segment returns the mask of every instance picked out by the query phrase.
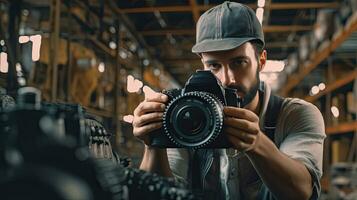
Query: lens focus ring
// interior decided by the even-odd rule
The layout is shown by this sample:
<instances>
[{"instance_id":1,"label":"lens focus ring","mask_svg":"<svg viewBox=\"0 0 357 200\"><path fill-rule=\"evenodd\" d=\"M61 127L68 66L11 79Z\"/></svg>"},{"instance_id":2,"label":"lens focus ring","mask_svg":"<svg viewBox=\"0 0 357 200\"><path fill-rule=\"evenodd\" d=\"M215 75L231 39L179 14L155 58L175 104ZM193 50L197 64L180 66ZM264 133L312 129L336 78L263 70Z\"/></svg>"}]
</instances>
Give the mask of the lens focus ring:
<instances>
[{"instance_id":1,"label":"lens focus ring","mask_svg":"<svg viewBox=\"0 0 357 200\"><path fill-rule=\"evenodd\" d=\"M172 143L179 147L202 148L214 142L221 132L223 124L223 104L213 94L196 91L183 94L173 99L166 108L163 118L163 123L164 131Z\"/></svg>"}]
</instances>

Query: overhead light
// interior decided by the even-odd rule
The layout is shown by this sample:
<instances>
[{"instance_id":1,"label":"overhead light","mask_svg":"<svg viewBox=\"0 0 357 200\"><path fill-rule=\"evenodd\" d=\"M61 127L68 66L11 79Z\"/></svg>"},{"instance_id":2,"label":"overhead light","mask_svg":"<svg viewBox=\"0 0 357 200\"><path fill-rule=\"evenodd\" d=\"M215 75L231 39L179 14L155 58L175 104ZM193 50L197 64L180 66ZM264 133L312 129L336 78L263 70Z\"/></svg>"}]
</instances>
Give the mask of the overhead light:
<instances>
[{"instance_id":1,"label":"overhead light","mask_svg":"<svg viewBox=\"0 0 357 200\"><path fill-rule=\"evenodd\" d=\"M129 47L129 49L133 52L135 52L137 48L136 44L132 43L131 43Z\"/></svg>"},{"instance_id":2,"label":"overhead light","mask_svg":"<svg viewBox=\"0 0 357 200\"><path fill-rule=\"evenodd\" d=\"M136 89L136 92L140 90L143 86L143 82L137 79L134 80L134 85Z\"/></svg>"},{"instance_id":3,"label":"overhead light","mask_svg":"<svg viewBox=\"0 0 357 200\"><path fill-rule=\"evenodd\" d=\"M156 68L153 70L153 72L155 76L159 76L161 73L160 69Z\"/></svg>"},{"instance_id":4,"label":"overhead light","mask_svg":"<svg viewBox=\"0 0 357 200\"><path fill-rule=\"evenodd\" d=\"M7 57L7 53L3 52L1 52L0 55L0 72L4 73L8 73L8 64Z\"/></svg>"},{"instance_id":5,"label":"overhead light","mask_svg":"<svg viewBox=\"0 0 357 200\"><path fill-rule=\"evenodd\" d=\"M340 113L339 114L339 110L336 106L332 106L331 109L331 111L334 117L337 118L338 118Z\"/></svg>"},{"instance_id":6,"label":"overhead light","mask_svg":"<svg viewBox=\"0 0 357 200\"><path fill-rule=\"evenodd\" d=\"M276 73L271 73L270 75L270 79L273 81L277 80L278 76Z\"/></svg>"},{"instance_id":7,"label":"overhead light","mask_svg":"<svg viewBox=\"0 0 357 200\"><path fill-rule=\"evenodd\" d=\"M145 99L148 98L155 96L156 92L151 88L149 86L145 85L143 88L144 96L145 94Z\"/></svg>"},{"instance_id":8,"label":"overhead light","mask_svg":"<svg viewBox=\"0 0 357 200\"><path fill-rule=\"evenodd\" d=\"M20 63L16 63L15 66L17 72L21 72L22 71L22 67Z\"/></svg>"},{"instance_id":9,"label":"overhead light","mask_svg":"<svg viewBox=\"0 0 357 200\"><path fill-rule=\"evenodd\" d=\"M259 76L261 81L265 81L263 82L270 84L277 80L278 76L278 74L276 73L260 73Z\"/></svg>"},{"instance_id":10,"label":"overhead light","mask_svg":"<svg viewBox=\"0 0 357 200\"><path fill-rule=\"evenodd\" d=\"M285 64L286 64L284 60L267 60L265 64L264 69L263 68L262 72L280 72L284 70Z\"/></svg>"},{"instance_id":11,"label":"overhead light","mask_svg":"<svg viewBox=\"0 0 357 200\"><path fill-rule=\"evenodd\" d=\"M127 78L127 91L130 93L134 93L139 92L139 91L143 86L143 85L142 81L139 80L134 78L132 75L128 75Z\"/></svg>"},{"instance_id":12,"label":"overhead light","mask_svg":"<svg viewBox=\"0 0 357 200\"><path fill-rule=\"evenodd\" d=\"M258 7L259 7L263 8L265 5L265 0L258 0L258 4L257 2Z\"/></svg>"},{"instance_id":13,"label":"overhead light","mask_svg":"<svg viewBox=\"0 0 357 200\"><path fill-rule=\"evenodd\" d=\"M176 44L176 39L171 35L173 34L168 34L167 37L169 40L169 41L172 45Z\"/></svg>"},{"instance_id":14,"label":"overhead light","mask_svg":"<svg viewBox=\"0 0 357 200\"><path fill-rule=\"evenodd\" d=\"M24 9L22 12L23 15L27 17L28 15L29 17L30 12L28 11L30 10Z\"/></svg>"},{"instance_id":15,"label":"overhead light","mask_svg":"<svg viewBox=\"0 0 357 200\"><path fill-rule=\"evenodd\" d=\"M28 36L19 36L19 43L21 44L26 43L30 41L30 37Z\"/></svg>"},{"instance_id":16,"label":"overhead light","mask_svg":"<svg viewBox=\"0 0 357 200\"><path fill-rule=\"evenodd\" d=\"M5 41L4 40L0 40L0 45L3 46L5 45Z\"/></svg>"},{"instance_id":17,"label":"overhead light","mask_svg":"<svg viewBox=\"0 0 357 200\"><path fill-rule=\"evenodd\" d=\"M102 62L100 62L98 66L98 71L102 73L105 71L105 64Z\"/></svg>"},{"instance_id":18,"label":"overhead light","mask_svg":"<svg viewBox=\"0 0 357 200\"><path fill-rule=\"evenodd\" d=\"M160 12L156 10L155 9L154 14L158 21L161 27L163 28L167 27L167 25L163 18L162 17Z\"/></svg>"},{"instance_id":19,"label":"overhead light","mask_svg":"<svg viewBox=\"0 0 357 200\"><path fill-rule=\"evenodd\" d=\"M150 62L148 59L144 59L143 61L143 65L146 66L147 66L151 63Z\"/></svg>"},{"instance_id":20,"label":"overhead light","mask_svg":"<svg viewBox=\"0 0 357 200\"><path fill-rule=\"evenodd\" d=\"M260 77L259 75L261 81L266 81L268 79L268 75L265 73L260 73Z\"/></svg>"},{"instance_id":21,"label":"overhead light","mask_svg":"<svg viewBox=\"0 0 357 200\"><path fill-rule=\"evenodd\" d=\"M257 15L258 20L260 23L261 24L262 24L264 12L264 9L260 7L261 8L257 8L256 13L256 17Z\"/></svg>"},{"instance_id":22,"label":"overhead light","mask_svg":"<svg viewBox=\"0 0 357 200\"><path fill-rule=\"evenodd\" d=\"M26 79L23 77L19 77L18 80L19 85L21 86L25 86L26 84Z\"/></svg>"},{"instance_id":23,"label":"overhead light","mask_svg":"<svg viewBox=\"0 0 357 200\"><path fill-rule=\"evenodd\" d=\"M40 52L42 37L41 35L34 35L29 37L29 40L32 41L32 60L35 62L39 60L40 58Z\"/></svg>"},{"instance_id":24,"label":"overhead light","mask_svg":"<svg viewBox=\"0 0 357 200\"><path fill-rule=\"evenodd\" d=\"M323 83L320 83L318 86L321 91L325 89L326 87L327 86Z\"/></svg>"},{"instance_id":25,"label":"overhead light","mask_svg":"<svg viewBox=\"0 0 357 200\"><path fill-rule=\"evenodd\" d=\"M133 123L134 116L132 115L127 115L123 116L123 121L127 122L128 123Z\"/></svg>"},{"instance_id":26,"label":"overhead light","mask_svg":"<svg viewBox=\"0 0 357 200\"><path fill-rule=\"evenodd\" d=\"M128 75L127 78L127 91L130 93L134 92L135 88L133 88L134 82L134 77L132 75Z\"/></svg>"},{"instance_id":27,"label":"overhead light","mask_svg":"<svg viewBox=\"0 0 357 200\"><path fill-rule=\"evenodd\" d=\"M114 26L110 26L109 30L112 34L116 33L116 30Z\"/></svg>"},{"instance_id":28,"label":"overhead light","mask_svg":"<svg viewBox=\"0 0 357 200\"><path fill-rule=\"evenodd\" d=\"M119 56L123 59L125 59L129 56L128 55L124 50L120 50L119 52Z\"/></svg>"},{"instance_id":29,"label":"overhead light","mask_svg":"<svg viewBox=\"0 0 357 200\"><path fill-rule=\"evenodd\" d=\"M318 86L314 86L311 88L311 92L312 96L318 94L320 90Z\"/></svg>"},{"instance_id":30,"label":"overhead light","mask_svg":"<svg viewBox=\"0 0 357 200\"><path fill-rule=\"evenodd\" d=\"M111 49L116 49L117 48L117 44L113 41L110 41L109 46Z\"/></svg>"}]
</instances>

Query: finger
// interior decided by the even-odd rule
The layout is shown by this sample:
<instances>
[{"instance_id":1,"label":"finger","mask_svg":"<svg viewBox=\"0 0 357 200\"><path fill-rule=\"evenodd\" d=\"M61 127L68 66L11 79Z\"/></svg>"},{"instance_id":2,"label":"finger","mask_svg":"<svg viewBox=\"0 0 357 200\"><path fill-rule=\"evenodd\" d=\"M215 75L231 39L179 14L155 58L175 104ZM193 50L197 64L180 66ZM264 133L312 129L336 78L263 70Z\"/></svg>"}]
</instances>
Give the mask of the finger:
<instances>
[{"instance_id":1,"label":"finger","mask_svg":"<svg viewBox=\"0 0 357 200\"><path fill-rule=\"evenodd\" d=\"M137 128L136 127L133 131L134 136L138 137L139 138L145 137L146 136L152 132L153 131L158 129L162 127L162 122L158 122L154 123L151 123L147 125Z\"/></svg>"},{"instance_id":2,"label":"finger","mask_svg":"<svg viewBox=\"0 0 357 200\"><path fill-rule=\"evenodd\" d=\"M248 120L254 122L255 122L259 121L259 117L253 112L249 110L241 108L225 106L223 110L225 115L231 117L239 118Z\"/></svg>"},{"instance_id":3,"label":"finger","mask_svg":"<svg viewBox=\"0 0 357 200\"><path fill-rule=\"evenodd\" d=\"M243 151L247 151L250 147L250 145L245 143L236 137L235 137L231 135L227 135L227 138L237 150Z\"/></svg>"},{"instance_id":4,"label":"finger","mask_svg":"<svg viewBox=\"0 0 357 200\"><path fill-rule=\"evenodd\" d=\"M243 132L231 127L227 127L224 129L226 134L231 136L236 137L240 140L241 140L246 143L249 144L253 144L255 140L256 137L253 135L249 134L245 132Z\"/></svg>"},{"instance_id":5,"label":"finger","mask_svg":"<svg viewBox=\"0 0 357 200\"><path fill-rule=\"evenodd\" d=\"M164 94L155 92L153 93L146 93L145 96L145 101L152 102L157 102L166 103L168 99L168 96Z\"/></svg>"},{"instance_id":6,"label":"finger","mask_svg":"<svg viewBox=\"0 0 357 200\"><path fill-rule=\"evenodd\" d=\"M163 116L163 112L153 112L155 113L150 113L142 115L139 117L135 117L133 122L133 126L138 127L140 127L151 122L156 122L161 121Z\"/></svg>"},{"instance_id":7,"label":"finger","mask_svg":"<svg viewBox=\"0 0 357 200\"><path fill-rule=\"evenodd\" d=\"M143 101L137 108L134 112L134 116L140 116L146 113L153 112L163 112L166 106L165 104L157 102L147 102Z\"/></svg>"},{"instance_id":8,"label":"finger","mask_svg":"<svg viewBox=\"0 0 357 200\"><path fill-rule=\"evenodd\" d=\"M225 117L224 120L224 124L227 126L233 127L243 131L247 132L251 134L257 135L258 134L260 129L257 127L256 123L251 122L243 119L241 119L230 117Z\"/></svg>"}]
</instances>

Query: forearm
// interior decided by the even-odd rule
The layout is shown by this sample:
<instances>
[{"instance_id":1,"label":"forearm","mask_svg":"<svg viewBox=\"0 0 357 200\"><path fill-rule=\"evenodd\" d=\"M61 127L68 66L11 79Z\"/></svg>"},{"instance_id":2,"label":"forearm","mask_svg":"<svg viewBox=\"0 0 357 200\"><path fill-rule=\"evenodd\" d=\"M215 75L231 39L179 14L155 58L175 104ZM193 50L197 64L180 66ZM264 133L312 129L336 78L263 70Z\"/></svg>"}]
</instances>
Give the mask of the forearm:
<instances>
[{"instance_id":1,"label":"forearm","mask_svg":"<svg viewBox=\"0 0 357 200\"><path fill-rule=\"evenodd\" d=\"M298 161L290 158L286 155L279 151L272 141L269 140L266 136L262 134L259 139L261 140L255 149L246 153L258 172L263 181L274 195L278 199L297 199L301 200L310 198L312 191L312 185L311 176L305 165Z\"/></svg>"},{"instance_id":2,"label":"forearm","mask_svg":"<svg viewBox=\"0 0 357 200\"><path fill-rule=\"evenodd\" d=\"M169 177L173 177L173 175L170 168L167 155L166 149L163 149L152 147L145 145L145 148L143 158L140 167L140 169L146 171L156 173L162 176Z\"/></svg>"}]
</instances>

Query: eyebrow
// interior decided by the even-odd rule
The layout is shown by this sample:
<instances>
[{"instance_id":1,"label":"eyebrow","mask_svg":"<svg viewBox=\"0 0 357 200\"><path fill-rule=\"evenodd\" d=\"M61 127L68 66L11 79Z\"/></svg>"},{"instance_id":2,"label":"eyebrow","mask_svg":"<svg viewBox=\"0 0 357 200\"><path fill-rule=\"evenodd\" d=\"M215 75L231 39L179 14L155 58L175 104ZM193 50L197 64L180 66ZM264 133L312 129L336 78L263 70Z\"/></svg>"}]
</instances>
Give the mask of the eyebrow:
<instances>
[{"instance_id":1,"label":"eyebrow","mask_svg":"<svg viewBox=\"0 0 357 200\"><path fill-rule=\"evenodd\" d=\"M247 60L251 59L247 56L241 55L243 56L239 56L229 59L230 63L231 62L244 59L249 59Z\"/></svg>"},{"instance_id":2,"label":"eyebrow","mask_svg":"<svg viewBox=\"0 0 357 200\"><path fill-rule=\"evenodd\" d=\"M239 56L229 59L229 63L230 62L243 59L247 59L250 57L246 56L242 56L244 55L240 56ZM207 60L203 62L206 64L212 64L219 63L219 61L215 60L211 59L213 60Z\"/></svg>"}]
</instances>

